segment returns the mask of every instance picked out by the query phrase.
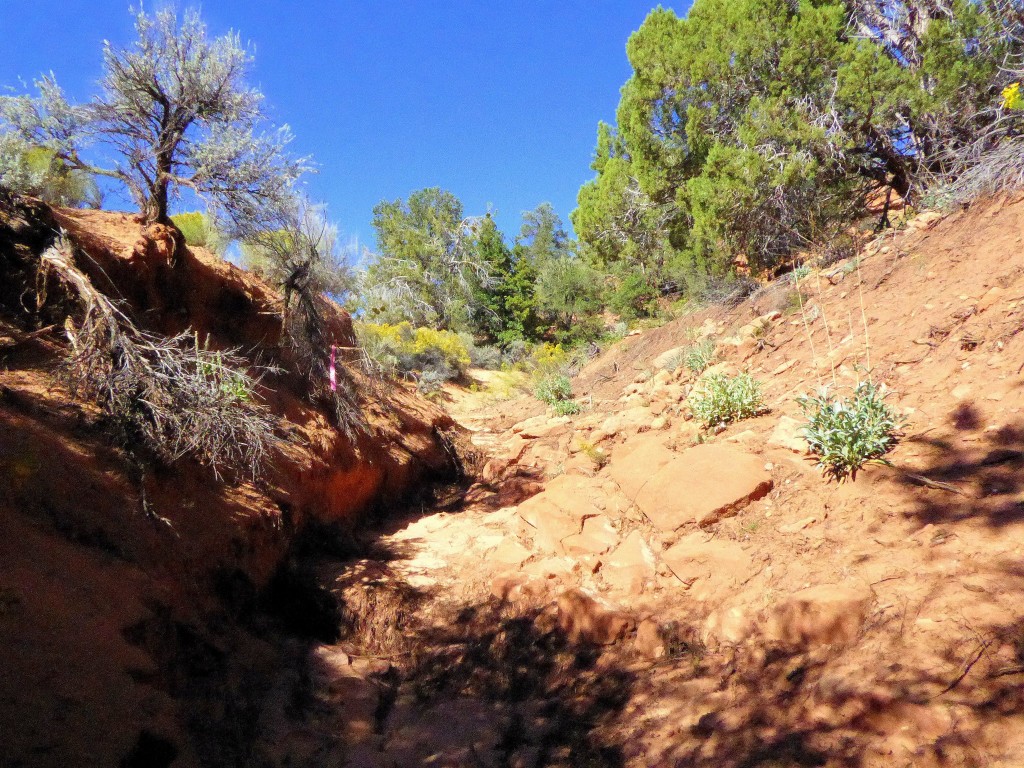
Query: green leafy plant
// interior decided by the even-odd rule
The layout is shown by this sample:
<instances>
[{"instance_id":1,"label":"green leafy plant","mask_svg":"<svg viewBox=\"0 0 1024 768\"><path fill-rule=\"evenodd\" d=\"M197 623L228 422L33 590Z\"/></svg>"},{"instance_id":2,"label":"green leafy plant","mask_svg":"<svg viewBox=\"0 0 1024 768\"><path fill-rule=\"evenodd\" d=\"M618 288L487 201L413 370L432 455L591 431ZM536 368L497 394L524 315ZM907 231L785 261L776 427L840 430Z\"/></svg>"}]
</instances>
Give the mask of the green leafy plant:
<instances>
[{"instance_id":1,"label":"green leafy plant","mask_svg":"<svg viewBox=\"0 0 1024 768\"><path fill-rule=\"evenodd\" d=\"M714 360L715 356L715 343L710 339L704 339L686 350L684 360L685 364L689 370L698 375L708 368Z\"/></svg>"},{"instance_id":2,"label":"green leafy plant","mask_svg":"<svg viewBox=\"0 0 1024 768\"><path fill-rule=\"evenodd\" d=\"M690 407L695 417L707 427L722 425L759 415L764 409L760 383L749 374L743 373L733 377L716 374L709 376L701 388L690 400Z\"/></svg>"},{"instance_id":3,"label":"green leafy plant","mask_svg":"<svg viewBox=\"0 0 1024 768\"><path fill-rule=\"evenodd\" d=\"M801 280L809 276L811 272L811 269L809 265L804 264L794 268L790 275L792 283L797 283Z\"/></svg>"},{"instance_id":4,"label":"green leafy plant","mask_svg":"<svg viewBox=\"0 0 1024 768\"><path fill-rule=\"evenodd\" d=\"M571 380L563 373L553 373L537 379L534 388L534 394L540 400L551 406L558 416L574 415L580 412L581 408L580 404L573 399Z\"/></svg>"},{"instance_id":5,"label":"green leafy plant","mask_svg":"<svg viewBox=\"0 0 1024 768\"><path fill-rule=\"evenodd\" d=\"M581 412L582 407L578 401L574 400L561 400L563 401L558 401L552 405L555 414L559 416L568 416L575 415Z\"/></svg>"},{"instance_id":6,"label":"green leafy plant","mask_svg":"<svg viewBox=\"0 0 1024 768\"><path fill-rule=\"evenodd\" d=\"M887 393L884 388L862 381L849 399L832 398L825 387L815 396L802 396L797 401L810 421L804 428L804 436L826 474L838 479L853 475L868 461L879 461L886 463L881 457L896 444L896 434L904 421L884 400Z\"/></svg>"},{"instance_id":7,"label":"green leafy plant","mask_svg":"<svg viewBox=\"0 0 1024 768\"><path fill-rule=\"evenodd\" d=\"M212 219L204 213L196 211L177 214L170 218L185 238L186 242L189 246L204 247L217 254L222 254L228 245L226 239L217 229Z\"/></svg>"},{"instance_id":8,"label":"green leafy plant","mask_svg":"<svg viewBox=\"0 0 1024 768\"><path fill-rule=\"evenodd\" d=\"M197 372L205 381L221 395L238 402L249 402L252 398L251 380L244 373L229 366L225 362L223 353L219 351L209 351L206 341L200 348L197 336L194 344L197 363Z\"/></svg>"},{"instance_id":9,"label":"green leafy plant","mask_svg":"<svg viewBox=\"0 0 1024 768\"><path fill-rule=\"evenodd\" d=\"M542 377L536 382L534 393L538 399L550 405L554 405L558 402L572 399L572 389L570 379L563 374L556 373Z\"/></svg>"}]
</instances>

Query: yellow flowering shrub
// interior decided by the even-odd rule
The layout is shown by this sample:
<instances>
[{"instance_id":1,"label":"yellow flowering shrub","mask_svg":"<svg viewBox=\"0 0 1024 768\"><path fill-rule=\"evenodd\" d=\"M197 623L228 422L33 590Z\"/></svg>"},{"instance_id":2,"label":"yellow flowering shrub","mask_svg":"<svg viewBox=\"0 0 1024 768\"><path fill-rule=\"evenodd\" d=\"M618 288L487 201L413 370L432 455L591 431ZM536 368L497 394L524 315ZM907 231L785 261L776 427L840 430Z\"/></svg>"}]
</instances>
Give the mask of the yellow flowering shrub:
<instances>
[{"instance_id":1,"label":"yellow flowering shrub","mask_svg":"<svg viewBox=\"0 0 1024 768\"><path fill-rule=\"evenodd\" d=\"M370 358L390 374L429 374L434 377L446 380L456 378L470 365L470 354L465 344L456 333L424 327L414 328L408 321L393 325L385 324L359 323L356 328L360 343Z\"/></svg>"},{"instance_id":2,"label":"yellow flowering shrub","mask_svg":"<svg viewBox=\"0 0 1024 768\"><path fill-rule=\"evenodd\" d=\"M1006 87L1002 92L1002 104L1003 108L1011 110L1024 110L1024 95L1021 91L1021 82L1016 82Z\"/></svg>"},{"instance_id":3,"label":"yellow flowering shrub","mask_svg":"<svg viewBox=\"0 0 1024 768\"><path fill-rule=\"evenodd\" d=\"M531 356L531 361L536 371L541 374L560 372L568 363L568 353L559 345L546 342L535 348Z\"/></svg>"}]
</instances>

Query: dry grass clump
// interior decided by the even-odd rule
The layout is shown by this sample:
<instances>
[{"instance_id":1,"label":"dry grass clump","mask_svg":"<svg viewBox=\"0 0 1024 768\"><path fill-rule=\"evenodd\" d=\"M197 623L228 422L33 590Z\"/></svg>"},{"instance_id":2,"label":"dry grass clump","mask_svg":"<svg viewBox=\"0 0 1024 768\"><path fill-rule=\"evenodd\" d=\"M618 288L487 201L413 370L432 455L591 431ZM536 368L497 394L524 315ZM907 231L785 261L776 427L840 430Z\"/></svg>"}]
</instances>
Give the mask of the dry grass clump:
<instances>
[{"instance_id":1,"label":"dry grass clump","mask_svg":"<svg viewBox=\"0 0 1024 768\"><path fill-rule=\"evenodd\" d=\"M247 260L256 265L284 295L283 338L293 355L297 372L308 380L310 397L327 406L333 413L337 427L352 441L358 432L369 432L369 426L363 412L357 379L350 367L367 373L371 370L360 350L333 346L327 320L328 308L324 294L341 296L350 288L351 276L337 248L337 230L324 219L324 209L297 200L281 229L265 232L242 244Z\"/></svg>"},{"instance_id":2,"label":"dry grass clump","mask_svg":"<svg viewBox=\"0 0 1024 768\"><path fill-rule=\"evenodd\" d=\"M121 442L128 448L139 445L168 462L189 455L219 474L226 470L259 477L274 443L276 420L266 408L255 401L254 393L261 377L249 375L246 361L231 352L214 352L201 347L192 332L166 338L142 332L74 265L71 247L61 238L41 253L39 305L45 302L47 281L55 280L80 307L80 320L66 319L65 329L71 346L60 373L73 393L96 402L113 425Z\"/></svg>"},{"instance_id":3,"label":"dry grass clump","mask_svg":"<svg viewBox=\"0 0 1024 768\"><path fill-rule=\"evenodd\" d=\"M1003 139L999 144L983 153L943 191L949 202L956 204L966 204L976 199L1004 192L1013 192L1024 189L1024 139L1018 137Z\"/></svg>"}]
</instances>

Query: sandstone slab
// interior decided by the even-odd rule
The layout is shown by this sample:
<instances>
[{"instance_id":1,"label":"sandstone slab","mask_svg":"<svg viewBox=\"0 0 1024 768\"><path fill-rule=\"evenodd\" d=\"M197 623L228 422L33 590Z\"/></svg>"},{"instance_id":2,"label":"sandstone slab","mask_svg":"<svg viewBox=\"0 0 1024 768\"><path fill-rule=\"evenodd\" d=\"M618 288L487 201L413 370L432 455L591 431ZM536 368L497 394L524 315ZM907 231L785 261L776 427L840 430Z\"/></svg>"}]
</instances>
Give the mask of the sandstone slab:
<instances>
[{"instance_id":1,"label":"sandstone slab","mask_svg":"<svg viewBox=\"0 0 1024 768\"><path fill-rule=\"evenodd\" d=\"M618 541L618 533L611 524L610 519L605 515L597 515L584 519L581 533L567 537L563 542L563 549L569 555L577 556L584 555L598 555L609 551Z\"/></svg>"},{"instance_id":2,"label":"sandstone slab","mask_svg":"<svg viewBox=\"0 0 1024 768\"><path fill-rule=\"evenodd\" d=\"M678 580L688 588L692 596L699 600L721 599L725 592L747 580L754 570L749 556L737 542L718 539L710 539L704 534L698 532L685 537L661 554L661 560Z\"/></svg>"},{"instance_id":3,"label":"sandstone slab","mask_svg":"<svg viewBox=\"0 0 1024 768\"><path fill-rule=\"evenodd\" d=\"M675 459L679 455L666 447L662 438L657 436L645 436L625 445L619 452L624 455L615 455L609 465L609 473L622 491L630 500L634 500L639 492L657 471Z\"/></svg>"},{"instance_id":4,"label":"sandstone slab","mask_svg":"<svg viewBox=\"0 0 1024 768\"><path fill-rule=\"evenodd\" d=\"M547 553L563 553L563 540L580 532L582 523L580 519L566 512L544 493L540 493L520 505L518 515L527 526L525 532L532 536L536 548Z\"/></svg>"},{"instance_id":5,"label":"sandstone slab","mask_svg":"<svg viewBox=\"0 0 1024 768\"><path fill-rule=\"evenodd\" d=\"M639 486L633 498L636 504L660 531L671 532L687 524L706 526L735 513L749 503L766 495L772 489L772 480L761 459L734 447L715 444L703 444L688 449L654 470L654 460L648 459L647 481L634 477L626 478L631 487ZM639 460L628 463L637 472L644 472Z\"/></svg>"},{"instance_id":6,"label":"sandstone slab","mask_svg":"<svg viewBox=\"0 0 1024 768\"><path fill-rule=\"evenodd\" d=\"M519 516L529 527L538 548L549 553L565 554L565 540L582 532L584 523L587 518L600 515L604 502L600 482L594 479L577 475L563 474L550 481L542 492L522 503L518 511Z\"/></svg>"},{"instance_id":7,"label":"sandstone slab","mask_svg":"<svg viewBox=\"0 0 1024 768\"><path fill-rule=\"evenodd\" d=\"M601 570L602 576L611 587L637 595L643 588L645 582L655 577L657 565L655 556L639 532L635 529L626 538L618 548L609 556L608 561Z\"/></svg>"},{"instance_id":8,"label":"sandstone slab","mask_svg":"<svg viewBox=\"0 0 1024 768\"><path fill-rule=\"evenodd\" d=\"M804 436L804 423L794 418L787 416L782 416L768 440L768 446L782 448L800 454L809 454L810 448Z\"/></svg>"},{"instance_id":9,"label":"sandstone slab","mask_svg":"<svg viewBox=\"0 0 1024 768\"><path fill-rule=\"evenodd\" d=\"M519 566L531 557L532 552L513 538L508 538L496 547L487 557L488 562L493 563L501 567L510 567L514 568Z\"/></svg>"}]
</instances>

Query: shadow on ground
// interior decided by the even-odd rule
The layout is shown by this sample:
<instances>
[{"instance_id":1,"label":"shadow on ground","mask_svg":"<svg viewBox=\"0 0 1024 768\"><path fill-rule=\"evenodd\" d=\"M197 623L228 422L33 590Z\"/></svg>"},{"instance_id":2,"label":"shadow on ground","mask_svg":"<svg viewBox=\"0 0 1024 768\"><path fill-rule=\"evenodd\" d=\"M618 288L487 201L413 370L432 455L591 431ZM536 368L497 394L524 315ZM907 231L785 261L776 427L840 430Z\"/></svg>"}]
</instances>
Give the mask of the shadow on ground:
<instances>
[{"instance_id":1,"label":"shadow on ground","mask_svg":"<svg viewBox=\"0 0 1024 768\"><path fill-rule=\"evenodd\" d=\"M973 404L963 403L949 414L948 421L956 434L931 438L926 434L912 438L908 441L921 447L928 457L923 469L901 473L901 483L907 488L913 503L913 514L923 524L936 525L963 522L980 522L997 529L1024 521L1024 423L1006 424L994 430L978 432L982 425L981 415Z\"/></svg>"}]
</instances>

